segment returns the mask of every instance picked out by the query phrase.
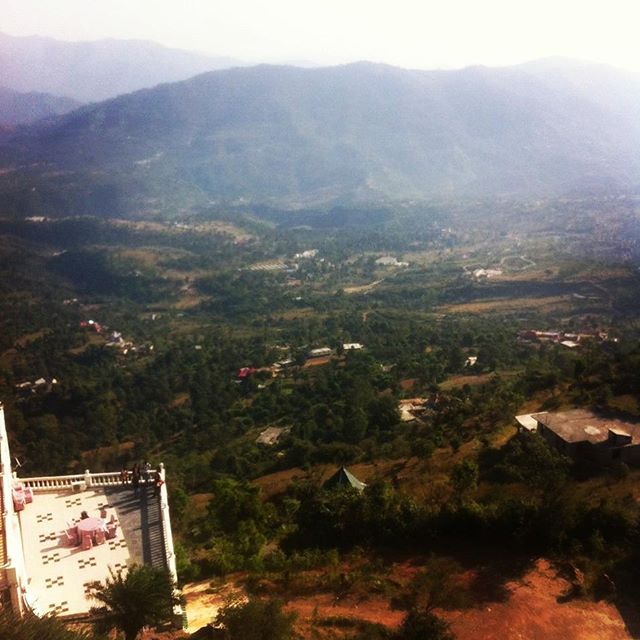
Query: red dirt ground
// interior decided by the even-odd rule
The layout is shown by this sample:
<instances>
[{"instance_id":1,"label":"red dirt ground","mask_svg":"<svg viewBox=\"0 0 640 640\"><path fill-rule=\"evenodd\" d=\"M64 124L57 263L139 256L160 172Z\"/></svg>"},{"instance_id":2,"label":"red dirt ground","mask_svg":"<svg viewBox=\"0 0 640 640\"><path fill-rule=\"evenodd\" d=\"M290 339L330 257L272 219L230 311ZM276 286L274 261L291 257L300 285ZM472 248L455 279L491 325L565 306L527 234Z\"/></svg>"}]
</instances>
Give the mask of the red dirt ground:
<instances>
[{"instance_id":1,"label":"red dirt ground","mask_svg":"<svg viewBox=\"0 0 640 640\"><path fill-rule=\"evenodd\" d=\"M541 559L522 578L505 584L507 596L506 601L486 603L480 606L462 610L435 612L450 623L457 640L632 640L616 607L606 602L595 602L578 599L563 603L558 603L557 598L566 592L570 585L565 579L560 577L547 560ZM403 612L392 610L384 599L374 598L365 600L348 597L336 603L332 594L320 594L291 600L287 604L288 609L297 612L300 617L298 627L305 637L311 637L310 631L313 618L350 617L396 627L402 622Z\"/></svg>"},{"instance_id":2,"label":"red dirt ground","mask_svg":"<svg viewBox=\"0 0 640 640\"><path fill-rule=\"evenodd\" d=\"M391 610L388 602L382 599L373 599L359 602L353 599L347 598L342 602L335 602L334 594L321 594L287 601L286 609L297 612L302 628L306 621L310 621L314 617L321 618L342 617L355 618L392 627L399 626L404 616L404 612Z\"/></svg>"},{"instance_id":3,"label":"red dirt ground","mask_svg":"<svg viewBox=\"0 0 640 640\"><path fill-rule=\"evenodd\" d=\"M312 367L321 366L328 364L333 358L333 356L329 356L325 357L319 357L307 359L302 368L307 369Z\"/></svg>"},{"instance_id":4,"label":"red dirt ground","mask_svg":"<svg viewBox=\"0 0 640 640\"><path fill-rule=\"evenodd\" d=\"M493 640L497 638L508 640L632 640L616 607L606 602L595 602L584 600L575 600L563 603L558 603L557 598L567 591L569 583L558 575L547 560L541 559L523 578L505 585L510 595L506 602L490 603L482 607L455 612L441 612L442 616L450 622L452 630L459 640Z\"/></svg>"},{"instance_id":5,"label":"red dirt ground","mask_svg":"<svg viewBox=\"0 0 640 640\"><path fill-rule=\"evenodd\" d=\"M570 583L558 574L549 561L539 558L521 577L505 583L497 599L489 593L475 592L482 604L459 610L436 610L437 614L449 622L457 640L633 640L618 610L613 604L580 599L560 603L557 599L568 591ZM362 594L350 594L339 600L331 593L317 593L288 599L285 607L299 615L296 627L304 638L328 637L337 638L350 633L349 629L329 631L320 635L313 629L316 621L331 618L342 620L349 618L382 624L395 629L401 622L405 613L391 609L389 602L381 596L368 597ZM191 633L211 621L229 597L242 597L242 589L236 584L230 583L212 589L207 581L186 586L185 591ZM393 580L405 584L421 569L421 565L406 561L395 565L392 571ZM472 569L461 574L461 579L472 581L477 576Z\"/></svg>"}]
</instances>

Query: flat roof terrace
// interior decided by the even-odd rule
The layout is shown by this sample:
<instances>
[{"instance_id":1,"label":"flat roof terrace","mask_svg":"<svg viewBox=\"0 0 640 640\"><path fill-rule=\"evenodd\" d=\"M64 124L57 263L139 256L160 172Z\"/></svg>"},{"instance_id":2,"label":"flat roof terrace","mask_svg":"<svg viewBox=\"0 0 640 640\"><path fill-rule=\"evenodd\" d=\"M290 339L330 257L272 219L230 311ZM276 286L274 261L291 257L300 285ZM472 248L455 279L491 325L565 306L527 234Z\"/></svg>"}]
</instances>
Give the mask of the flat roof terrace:
<instances>
[{"instance_id":1,"label":"flat roof terrace","mask_svg":"<svg viewBox=\"0 0 640 640\"><path fill-rule=\"evenodd\" d=\"M141 484L136 495L131 485L120 485L113 479L108 486L70 486L36 488L33 499L19 514L22 539L27 572L29 579L30 606L38 615L50 614L72 617L86 615L96 602L87 597L92 582L105 580L112 570L117 572L132 564L150 564L159 568L167 568L167 551L162 520L161 497L155 495L151 484ZM69 543L66 535L67 521L78 521L83 510L91 517L99 517L102 509L106 510L107 521L114 517L118 525L115 537L85 550ZM34 481L27 479L19 480L29 486Z\"/></svg>"},{"instance_id":2,"label":"flat roof terrace","mask_svg":"<svg viewBox=\"0 0 640 640\"><path fill-rule=\"evenodd\" d=\"M588 441L593 444L598 444L608 441L609 430L618 435L626 435L631 437L631 444L640 444L640 421L635 420L631 417L617 415L613 413L595 412L584 409L577 409L562 412L530 414L533 418L558 435L566 442L573 443Z\"/></svg>"}]
</instances>

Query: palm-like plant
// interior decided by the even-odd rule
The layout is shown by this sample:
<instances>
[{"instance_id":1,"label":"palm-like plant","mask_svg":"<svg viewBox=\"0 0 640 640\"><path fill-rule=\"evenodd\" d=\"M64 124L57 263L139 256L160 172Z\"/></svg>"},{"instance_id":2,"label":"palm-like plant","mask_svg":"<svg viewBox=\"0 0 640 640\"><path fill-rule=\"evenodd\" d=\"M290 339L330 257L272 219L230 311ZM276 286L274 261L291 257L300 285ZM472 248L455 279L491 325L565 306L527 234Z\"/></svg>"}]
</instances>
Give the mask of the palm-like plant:
<instances>
[{"instance_id":1,"label":"palm-like plant","mask_svg":"<svg viewBox=\"0 0 640 640\"><path fill-rule=\"evenodd\" d=\"M47 617L41 618L32 614L28 614L21 618L15 615L10 610L0 611L0 639L5 640L96 640L94 636L85 631L79 630L68 629L63 622L54 617Z\"/></svg>"},{"instance_id":2,"label":"palm-like plant","mask_svg":"<svg viewBox=\"0 0 640 640\"><path fill-rule=\"evenodd\" d=\"M112 569L110 577L103 583L96 583L92 590L91 597L100 602L101 606L92 608L91 612L97 619L96 623L99 630L104 631L115 629L123 632L126 640L135 640L144 627L155 627L167 623L173 618L175 607L181 603L180 597L175 593L174 584L169 573L146 565L134 565L125 572L115 573Z\"/></svg>"}]
</instances>

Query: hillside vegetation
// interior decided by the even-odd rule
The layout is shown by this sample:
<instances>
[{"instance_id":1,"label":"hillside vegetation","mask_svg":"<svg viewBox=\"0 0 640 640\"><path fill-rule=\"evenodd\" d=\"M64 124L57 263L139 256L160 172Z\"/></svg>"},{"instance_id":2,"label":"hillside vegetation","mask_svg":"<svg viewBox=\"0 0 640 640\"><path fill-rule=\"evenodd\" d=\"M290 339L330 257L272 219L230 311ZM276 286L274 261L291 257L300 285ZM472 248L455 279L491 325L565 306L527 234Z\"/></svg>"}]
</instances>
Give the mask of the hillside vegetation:
<instances>
[{"instance_id":1,"label":"hillside vegetation","mask_svg":"<svg viewBox=\"0 0 640 640\"><path fill-rule=\"evenodd\" d=\"M639 415L637 200L590 197L575 199L335 209L293 212L263 207L224 208L172 222L72 217L48 220L2 220L0 250L4 304L0 317L0 389L15 452L24 475L117 469L142 459L166 463L181 581L234 579L254 598L278 596L302 613L308 596L326 613L308 610L301 628L336 638L398 638L412 619L433 625L483 603L507 607L512 586L530 578L553 587L566 600L610 599L606 614L633 628L638 599L634 565L640 551L637 470L618 463L602 469L571 462L533 434L516 434L512 416L520 412L595 405ZM571 349L556 343L527 343L517 333L532 328L606 335ZM322 489L323 482L343 464L368 485L364 491ZM339 609L346 619L331 619L326 604L345 600L366 611ZM423 405L415 420L402 420L403 400ZM388 617L366 618L367 602L382 607ZM575 602L568 609L577 621L589 607ZM316 347L329 350L322 358L309 355Z\"/></svg>"}]
</instances>

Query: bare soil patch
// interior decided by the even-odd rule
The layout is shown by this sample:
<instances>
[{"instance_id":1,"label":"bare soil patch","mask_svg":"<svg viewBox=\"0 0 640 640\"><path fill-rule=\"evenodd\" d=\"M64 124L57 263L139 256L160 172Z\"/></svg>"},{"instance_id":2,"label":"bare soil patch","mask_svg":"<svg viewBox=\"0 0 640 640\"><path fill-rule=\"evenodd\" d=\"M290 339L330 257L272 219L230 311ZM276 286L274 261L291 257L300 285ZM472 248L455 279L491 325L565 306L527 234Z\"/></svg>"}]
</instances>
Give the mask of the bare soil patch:
<instances>
[{"instance_id":1,"label":"bare soil patch","mask_svg":"<svg viewBox=\"0 0 640 640\"><path fill-rule=\"evenodd\" d=\"M391 610L389 602L381 598L364 599L348 597L343 600L337 600L334 594L319 594L313 596L289 600L286 606L287 610L293 611L299 616L297 627L304 638L313 638L312 629L315 620L326 618L347 618L382 624L388 627L398 627L404 616L404 612Z\"/></svg>"},{"instance_id":2,"label":"bare soil patch","mask_svg":"<svg viewBox=\"0 0 640 640\"><path fill-rule=\"evenodd\" d=\"M329 356L325 357L321 357L311 358L306 361L303 366L304 369L325 365L329 363L333 358L333 356Z\"/></svg>"},{"instance_id":3,"label":"bare soil patch","mask_svg":"<svg viewBox=\"0 0 640 640\"><path fill-rule=\"evenodd\" d=\"M26 334L21 336L15 340L15 346L22 348L35 341L41 338L50 333L51 333L51 329L43 329L38 331Z\"/></svg>"},{"instance_id":4,"label":"bare soil patch","mask_svg":"<svg viewBox=\"0 0 640 640\"><path fill-rule=\"evenodd\" d=\"M418 379L416 378L413 378L409 379L404 379L399 382L400 386L403 391L408 391L412 390L418 381Z\"/></svg>"},{"instance_id":5,"label":"bare soil patch","mask_svg":"<svg viewBox=\"0 0 640 640\"><path fill-rule=\"evenodd\" d=\"M184 586L183 593L185 599L188 624L187 630L190 634L212 622L216 617L220 609L231 601L247 599L244 591L234 582L228 582L222 585L215 586L210 579L194 583L190 583Z\"/></svg>"},{"instance_id":6,"label":"bare soil patch","mask_svg":"<svg viewBox=\"0 0 640 640\"><path fill-rule=\"evenodd\" d=\"M486 313L498 311L514 311L534 308L539 311L547 311L561 307L568 307L572 301L571 296L565 295L551 296L533 298L520 298L498 299L464 303L447 305L439 308L438 311L449 313Z\"/></svg>"},{"instance_id":7,"label":"bare soil patch","mask_svg":"<svg viewBox=\"0 0 640 640\"><path fill-rule=\"evenodd\" d=\"M569 583L559 575L547 560L539 559L531 570L521 578L504 584L509 597L505 601L489 603L463 611L438 612L449 622L458 640L494 640L498 638L525 640L632 640L618 609L610 603L575 600L561 603L557 600L569 590Z\"/></svg>"},{"instance_id":8,"label":"bare soil patch","mask_svg":"<svg viewBox=\"0 0 640 640\"><path fill-rule=\"evenodd\" d=\"M565 600L570 584L547 559L537 559L520 573L501 575L502 563L498 562L495 567L466 568L457 578L471 586L475 604L466 608L435 611L449 623L458 640L627 640L632 638L617 608L608 602L596 602L581 599ZM388 599L380 594L371 594L366 590L358 589L345 594L323 592L300 595L288 594L285 608L298 614L297 629L303 638L318 638L317 621L345 620L364 621L396 628L401 624L405 612L392 609ZM190 633L210 623L222 607L231 600L246 597L236 575L233 580L218 586L208 581L189 584L184 587ZM406 585L422 567L422 561L415 559L391 564L389 577L396 585Z\"/></svg>"},{"instance_id":9,"label":"bare soil patch","mask_svg":"<svg viewBox=\"0 0 640 640\"><path fill-rule=\"evenodd\" d=\"M384 281L380 279L364 285L356 285L343 288L345 294L366 293L372 290L381 283Z\"/></svg>"},{"instance_id":10,"label":"bare soil patch","mask_svg":"<svg viewBox=\"0 0 640 640\"><path fill-rule=\"evenodd\" d=\"M495 377L495 373L484 373L486 374L470 375L463 375L453 376L442 382L439 386L441 390L447 391L453 389L462 387L467 384L471 386L484 384L491 381Z\"/></svg>"}]
</instances>

